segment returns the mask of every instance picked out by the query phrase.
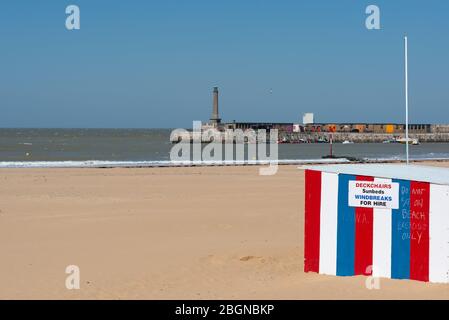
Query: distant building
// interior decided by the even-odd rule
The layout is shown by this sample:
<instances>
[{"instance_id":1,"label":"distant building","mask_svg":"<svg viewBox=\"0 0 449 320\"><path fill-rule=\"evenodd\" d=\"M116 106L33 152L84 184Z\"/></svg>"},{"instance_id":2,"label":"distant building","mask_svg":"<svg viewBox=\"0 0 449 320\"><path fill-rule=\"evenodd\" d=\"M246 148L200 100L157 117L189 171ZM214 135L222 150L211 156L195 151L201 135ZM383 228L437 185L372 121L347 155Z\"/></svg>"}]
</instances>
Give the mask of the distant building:
<instances>
[{"instance_id":1,"label":"distant building","mask_svg":"<svg viewBox=\"0 0 449 320\"><path fill-rule=\"evenodd\" d=\"M405 133L405 124L389 123L315 123L311 124L304 125L304 131L312 133L313 132L333 132L340 133L338 132L347 133L367 133L382 134L380 133L389 134L400 134ZM429 124L409 124L409 133L431 133L433 125Z\"/></svg>"},{"instance_id":2,"label":"distant building","mask_svg":"<svg viewBox=\"0 0 449 320\"><path fill-rule=\"evenodd\" d=\"M299 124L293 124L293 131L294 133L298 133L301 132L301 125Z\"/></svg>"},{"instance_id":3,"label":"distant building","mask_svg":"<svg viewBox=\"0 0 449 320\"><path fill-rule=\"evenodd\" d=\"M305 125L309 124L313 124L314 122L314 114L312 113L304 113L303 116L303 124Z\"/></svg>"}]
</instances>

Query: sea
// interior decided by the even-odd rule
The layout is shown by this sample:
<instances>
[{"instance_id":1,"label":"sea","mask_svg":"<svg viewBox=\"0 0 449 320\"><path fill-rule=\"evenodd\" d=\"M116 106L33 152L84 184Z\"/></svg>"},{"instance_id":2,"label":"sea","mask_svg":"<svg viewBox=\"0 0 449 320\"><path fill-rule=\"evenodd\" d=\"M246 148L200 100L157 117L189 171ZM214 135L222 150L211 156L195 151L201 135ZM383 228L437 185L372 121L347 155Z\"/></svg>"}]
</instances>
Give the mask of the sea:
<instances>
[{"instance_id":1,"label":"sea","mask_svg":"<svg viewBox=\"0 0 449 320\"><path fill-rule=\"evenodd\" d=\"M170 151L174 145L169 141L171 129L10 129L0 129L0 168L45 167L148 167L159 166L237 164L232 161L214 162L190 159L181 163L177 161L170 161ZM333 153L338 156L350 157L366 160L403 160L405 156L405 146L397 143L361 143L349 144L333 143ZM279 163L298 163L331 162L334 160L325 160L321 158L329 153L329 143L304 144L278 144L278 155ZM410 158L416 160L439 159L449 159L449 143L423 143L416 146L410 146ZM249 163L257 164L257 160L247 159Z\"/></svg>"}]
</instances>

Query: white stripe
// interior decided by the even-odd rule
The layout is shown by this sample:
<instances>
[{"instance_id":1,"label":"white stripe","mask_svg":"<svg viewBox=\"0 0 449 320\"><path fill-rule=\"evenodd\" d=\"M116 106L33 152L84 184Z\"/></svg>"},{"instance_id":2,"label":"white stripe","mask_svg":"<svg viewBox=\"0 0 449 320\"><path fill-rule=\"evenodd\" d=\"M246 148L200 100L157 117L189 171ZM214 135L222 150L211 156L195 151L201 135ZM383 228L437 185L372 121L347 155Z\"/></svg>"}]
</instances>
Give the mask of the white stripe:
<instances>
[{"instance_id":1,"label":"white stripe","mask_svg":"<svg viewBox=\"0 0 449 320\"><path fill-rule=\"evenodd\" d=\"M429 233L430 237L429 260L429 282L449 283L449 186L430 184L430 210L429 214L430 226Z\"/></svg>"},{"instance_id":2,"label":"white stripe","mask_svg":"<svg viewBox=\"0 0 449 320\"><path fill-rule=\"evenodd\" d=\"M330 275L336 275L337 255L337 225L338 185L338 174L322 172L321 177L321 200L320 223L320 250L319 273Z\"/></svg>"},{"instance_id":3,"label":"white stripe","mask_svg":"<svg viewBox=\"0 0 449 320\"><path fill-rule=\"evenodd\" d=\"M380 277L391 278L391 265L392 235L392 209L382 209L374 208L373 213L373 277ZM392 179L385 179L375 178L375 182L381 182L390 183Z\"/></svg>"}]
</instances>

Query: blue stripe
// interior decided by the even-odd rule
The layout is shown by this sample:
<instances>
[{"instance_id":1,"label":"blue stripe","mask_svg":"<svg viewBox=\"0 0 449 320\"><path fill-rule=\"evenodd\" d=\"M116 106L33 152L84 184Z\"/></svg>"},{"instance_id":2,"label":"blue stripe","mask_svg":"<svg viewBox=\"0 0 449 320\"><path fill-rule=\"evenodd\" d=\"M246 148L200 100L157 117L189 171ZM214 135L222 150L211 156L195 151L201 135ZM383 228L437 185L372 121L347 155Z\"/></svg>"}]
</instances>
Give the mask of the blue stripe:
<instances>
[{"instance_id":1,"label":"blue stripe","mask_svg":"<svg viewBox=\"0 0 449 320\"><path fill-rule=\"evenodd\" d=\"M402 180L393 180L393 182L399 183L399 209L392 209L392 237L391 278L398 279L409 279L410 275L410 181Z\"/></svg>"},{"instance_id":2,"label":"blue stripe","mask_svg":"<svg viewBox=\"0 0 449 320\"><path fill-rule=\"evenodd\" d=\"M337 276L350 276L354 275L355 247L355 208L348 205L348 189L349 181L351 180L355 181L356 177L352 175L339 174L338 197L338 204L337 239Z\"/></svg>"}]
</instances>

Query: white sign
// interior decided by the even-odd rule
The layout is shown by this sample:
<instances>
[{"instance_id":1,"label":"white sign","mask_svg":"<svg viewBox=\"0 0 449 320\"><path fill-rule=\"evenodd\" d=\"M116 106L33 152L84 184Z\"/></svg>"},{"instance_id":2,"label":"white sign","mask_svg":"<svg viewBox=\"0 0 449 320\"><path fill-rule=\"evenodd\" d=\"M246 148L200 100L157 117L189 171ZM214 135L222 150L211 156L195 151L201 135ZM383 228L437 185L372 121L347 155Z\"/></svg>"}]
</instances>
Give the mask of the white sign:
<instances>
[{"instance_id":1,"label":"white sign","mask_svg":"<svg viewBox=\"0 0 449 320\"><path fill-rule=\"evenodd\" d=\"M349 191L348 200L349 206L354 207L378 208L387 209L399 209L399 183L389 182L391 183L366 181L349 181Z\"/></svg>"}]
</instances>

